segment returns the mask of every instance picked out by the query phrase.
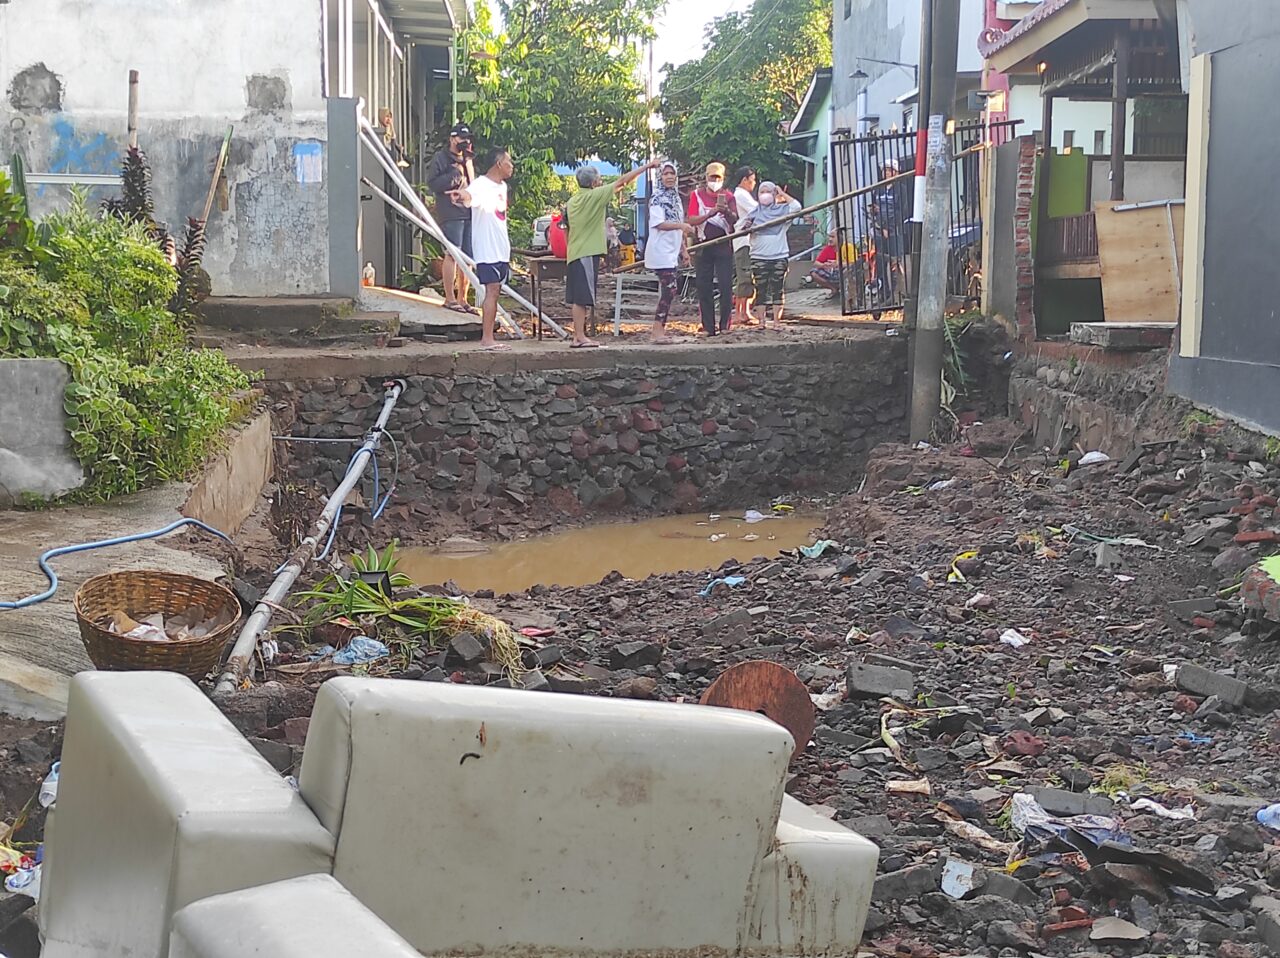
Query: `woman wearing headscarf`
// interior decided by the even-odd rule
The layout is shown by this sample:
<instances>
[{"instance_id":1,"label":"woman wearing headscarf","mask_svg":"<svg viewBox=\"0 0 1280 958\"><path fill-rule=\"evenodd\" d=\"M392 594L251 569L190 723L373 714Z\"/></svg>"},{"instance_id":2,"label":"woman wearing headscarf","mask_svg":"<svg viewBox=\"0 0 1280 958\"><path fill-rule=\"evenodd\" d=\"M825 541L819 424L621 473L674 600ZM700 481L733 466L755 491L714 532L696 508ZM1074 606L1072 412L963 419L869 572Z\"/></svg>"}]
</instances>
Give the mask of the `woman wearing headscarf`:
<instances>
[{"instance_id":1,"label":"woman wearing headscarf","mask_svg":"<svg viewBox=\"0 0 1280 958\"><path fill-rule=\"evenodd\" d=\"M649 239L645 249L645 267L657 274L660 294L652 329L652 341L657 344L667 344L673 341L666 335L665 326L677 289L679 265L688 263L689 257L685 244L686 237L695 234L695 228L686 222L678 186L678 168L673 161L664 161L660 166L659 183L652 196L649 207Z\"/></svg>"}]
</instances>

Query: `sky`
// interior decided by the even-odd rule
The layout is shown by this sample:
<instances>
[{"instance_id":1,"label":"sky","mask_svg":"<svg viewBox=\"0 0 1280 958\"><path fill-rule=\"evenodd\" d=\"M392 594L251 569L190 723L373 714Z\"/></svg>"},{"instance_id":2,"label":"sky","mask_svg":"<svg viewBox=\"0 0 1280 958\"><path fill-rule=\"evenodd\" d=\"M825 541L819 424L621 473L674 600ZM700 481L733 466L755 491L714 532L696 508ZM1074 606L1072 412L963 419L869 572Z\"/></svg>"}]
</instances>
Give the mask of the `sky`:
<instances>
[{"instance_id":1,"label":"sky","mask_svg":"<svg viewBox=\"0 0 1280 958\"><path fill-rule=\"evenodd\" d=\"M678 65L702 54L705 28L715 17L724 15L732 10L743 11L750 8L752 0L670 0L667 10L659 19L654 52L655 67L659 72L654 84L660 84L662 77L661 68L664 63L669 62Z\"/></svg>"}]
</instances>

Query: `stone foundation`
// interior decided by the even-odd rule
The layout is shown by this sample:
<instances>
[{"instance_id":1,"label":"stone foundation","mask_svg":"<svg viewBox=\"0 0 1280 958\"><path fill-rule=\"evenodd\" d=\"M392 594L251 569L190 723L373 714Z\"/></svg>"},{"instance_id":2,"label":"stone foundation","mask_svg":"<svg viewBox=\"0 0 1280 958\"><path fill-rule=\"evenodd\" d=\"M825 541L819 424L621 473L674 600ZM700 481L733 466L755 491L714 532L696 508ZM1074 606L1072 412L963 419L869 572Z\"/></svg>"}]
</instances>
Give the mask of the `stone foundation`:
<instances>
[{"instance_id":1,"label":"stone foundation","mask_svg":"<svg viewBox=\"0 0 1280 958\"><path fill-rule=\"evenodd\" d=\"M820 353L779 346L770 364L614 365L583 369L538 369L477 375L408 376L408 387L389 423L401 456L397 501L456 509L473 516L472 525L485 529L484 511L495 497L524 504L541 497L550 509L566 512L618 511L630 507L652 511L758 502L760 496L847 482L875 442L901 437L905 412L905 360L903 339L889 337L830 344ZM265 387L295 410L294 435L318 438L361 437L374 420L383 396L382 381L326 379L268 383ZM352 454L351 445L299 444L292 445L288 476L333 488ZM380 456L386 470L390 450Z\"/></svg>"}]
</instances>

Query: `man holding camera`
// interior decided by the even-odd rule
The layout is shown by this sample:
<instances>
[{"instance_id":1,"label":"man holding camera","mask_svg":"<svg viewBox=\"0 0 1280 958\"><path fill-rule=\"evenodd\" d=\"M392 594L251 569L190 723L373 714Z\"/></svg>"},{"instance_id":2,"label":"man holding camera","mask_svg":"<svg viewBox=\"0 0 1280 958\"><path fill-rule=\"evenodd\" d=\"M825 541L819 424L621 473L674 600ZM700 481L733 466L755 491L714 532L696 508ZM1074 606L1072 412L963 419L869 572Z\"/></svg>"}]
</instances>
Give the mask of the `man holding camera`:
<instances>
[{"instance_id":1,"label":"man holding camera","mask_svg":"<svg viewBox=\"0 0 1280 958\"><path fill-rule=\"evenodd\" d=\"M438 151L433 159L426 184L434 191L437 220L447 239L469 257L473 255L471 210L456 199L458 191L468 187L475 181L473 136L468 126L460 121L451 128L447 147ZM465 273L460 269L452 256L446 253L443 263L443 280L446 308L458 312L476 315L480 312L467 304L469 283Z\"/></svg>"}]
</instances>

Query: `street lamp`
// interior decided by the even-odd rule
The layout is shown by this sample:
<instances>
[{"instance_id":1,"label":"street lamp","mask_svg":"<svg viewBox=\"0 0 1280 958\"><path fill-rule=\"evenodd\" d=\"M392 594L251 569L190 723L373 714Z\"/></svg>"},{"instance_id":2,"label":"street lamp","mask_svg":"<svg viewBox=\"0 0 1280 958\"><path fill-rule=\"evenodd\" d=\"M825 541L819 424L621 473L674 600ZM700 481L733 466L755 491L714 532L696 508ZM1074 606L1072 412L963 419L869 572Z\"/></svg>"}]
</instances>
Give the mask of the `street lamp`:
<instances>
[{"instance_id":1,"label":"street lamp","mask_svg":"<svg viewBox=\"0 0 1280 958\"><path fill-rule=\"evenodd\" d=\"M919 65L903 62L879 59L867 57L855 57L856 62L870 62L885 65L899 67L911 70L918 86L919 78ZM860 67L848 76L852 79L865 80L870 76Z\"/></svg>"}]
</instances>

